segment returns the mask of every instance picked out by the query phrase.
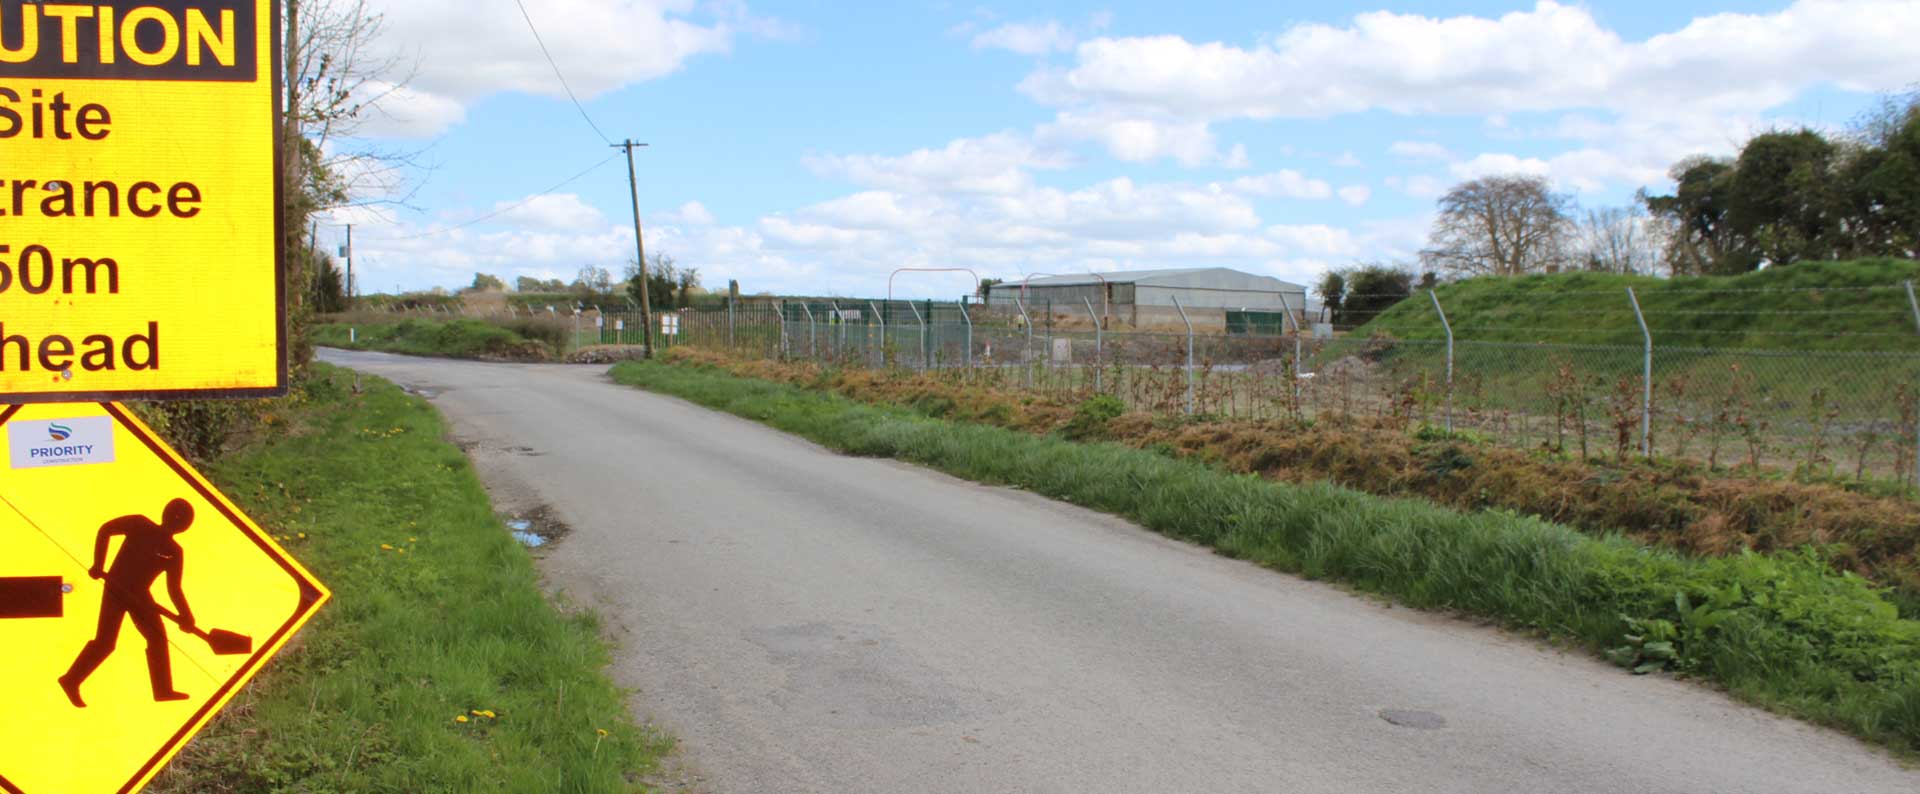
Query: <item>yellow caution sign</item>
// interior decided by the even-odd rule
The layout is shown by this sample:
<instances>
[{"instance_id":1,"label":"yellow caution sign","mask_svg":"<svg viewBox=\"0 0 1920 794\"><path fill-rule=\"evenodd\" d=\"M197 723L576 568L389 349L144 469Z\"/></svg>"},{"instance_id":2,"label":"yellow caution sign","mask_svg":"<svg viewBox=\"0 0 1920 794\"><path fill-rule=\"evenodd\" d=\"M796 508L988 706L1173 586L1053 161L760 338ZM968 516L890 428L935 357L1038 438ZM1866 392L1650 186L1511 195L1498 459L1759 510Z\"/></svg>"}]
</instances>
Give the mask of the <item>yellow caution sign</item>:
<instances>
[{"instance_id":1,"label":"yellow caution sign","mask_svg":"<svg viewBox=\"0 0 1920 794\"><path fill-rule=\"evenodd\" d=\"M0 682L0 792L11 794L124 794L140 789L269 660L330 596L318 582L139 420L117 404L43 404L0 408L0 430L7 448L0 467Z\"/></svg>"},{"instance_id":2,"label":"yellow caution sign","mask_svg":"<svg viewBox=\"0 0 1920 794\"><path fill-rule=\"evenodd\" d=\"M0 0L0 401L17 402L223 396L264 396L283 392L285 380L276 87L277 2L266 0L156 0L58 3Z\"/></svg>"}]
</instances>

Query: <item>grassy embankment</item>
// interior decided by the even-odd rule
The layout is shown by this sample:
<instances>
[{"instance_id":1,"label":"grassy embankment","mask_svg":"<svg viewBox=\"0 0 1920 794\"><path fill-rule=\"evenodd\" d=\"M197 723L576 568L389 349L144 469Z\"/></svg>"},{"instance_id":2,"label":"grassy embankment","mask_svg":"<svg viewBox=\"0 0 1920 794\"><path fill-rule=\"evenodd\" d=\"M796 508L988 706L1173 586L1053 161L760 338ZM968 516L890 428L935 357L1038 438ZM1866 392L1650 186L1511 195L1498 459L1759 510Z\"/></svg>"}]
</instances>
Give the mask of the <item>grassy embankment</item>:
<instances>
[{"instance_id":1,"label":"grassy embankment","mask_svg":"<svg viewBox=\"0 0 1920 794\"><path fill-rule=\"evenodd\" d=\"M383 381L364 377L365 393L350 394L345 372L316 364L313 376L271 414L261 438L215 461L209 476L334 590L335 597L281 657L188 747L151 789L158 793L283 792L557 792L592 794L634 791L670 742L630 724L622 692L602 674L610 657L590 614L564 614L547 601L529 557L505 531L463 453L444 438L445 425L432 408Z\"/></svg>"},{"instance_id":2,"label":"grassy embankment","mask_svg":"<svg viewBox=\"0 0 1920 794\"><path fill-rule=\"evenodd\" d=\"M1877 404L1893 420L1901 403L1911 403L1920 374L1920 339L1902 282L1920 277L1920 263L1904 259L1804 263L1732 277L1661 278L1584 273L1472 279L1436 288L1459 343L1455 361L1466 400L1485 410L1520 408L1543 412L1568 371L1598 380L1597 402L1616 381L1639 383L1644 339L1625 290L1635 290L1656 347L1653 372L1657 403L1704 417L1719 402L1745 403L1773 417L1773 425L1817 421L1820 406L1841 408L1844 423L1857 422ZM1356 352L1403 373L1443 372L1444 331L1430 301L1420 296L1396 305L1319 353L1316 366ZM1379 355L1369 353L1365 340L1380 337L1411 342Z\"/></svg>"},{"instance_id":3,"label":"grassy embankment","mask_svg":"<svg viewBox=\"0 0 1920 794\"><path fill-rule=\"evenodd\" d=\"M415 318L392 319L375 317L371 319L340 320L316 325L313 334L314 344L345 349L370 350L427 356L502 361L546 361L556 359L567 334L560 326L535 320L509 321L488 321L466 318L442 320Z\"/></svg>"},{"instance_id":4,"label":"grassy embankment","mask_svg":"<svg viewBox=\"0 0 1920 794\"><path fill-rule=\"evenodd\" d=\"M982 482L1013 485L1131 519L1153 530L1283 571L1343 582L1418 607L1462 612L1582 645L1639 671L1666 669L1712 681L1744 700L1842 730L1905 752L1920 752L1920 622L1906 620L1869 584L1801 554L1690 558L1611 535L1597 536L1509 512L1457 512L1419 501L1376 497L1331 485L1278 483L1193 461L1110 443L1084 443L997 427L944 421L902 407L874 406L788 384L739 377L705 366L628 362L613 369L616 380L747 417L852 454L899 458Z\"/></svg>"},{"instance_id":5,"label":"grassy embankment","mask_svg":"<svg viewBox=\"0 0 1920 794\"><path fill-rule=\"evenodd\" d=\"M1662 278L1583 273L1471 279L1437 287L1436 294L1446 309L1458 339L1510 343L1554 342L1639 347L1644 341L1625 291L1634 288L1658 346L1772 350L1912 350L1919 337L1901 282L1920 278L1920 261L1881 259L1844 262L1811 262L1732 277ZM1402 302L1354 331L1354 336L1384 335L1403 340L1445 340L1445 334L1430 302L1423 299Z\"/></svg>"}]
</instances>

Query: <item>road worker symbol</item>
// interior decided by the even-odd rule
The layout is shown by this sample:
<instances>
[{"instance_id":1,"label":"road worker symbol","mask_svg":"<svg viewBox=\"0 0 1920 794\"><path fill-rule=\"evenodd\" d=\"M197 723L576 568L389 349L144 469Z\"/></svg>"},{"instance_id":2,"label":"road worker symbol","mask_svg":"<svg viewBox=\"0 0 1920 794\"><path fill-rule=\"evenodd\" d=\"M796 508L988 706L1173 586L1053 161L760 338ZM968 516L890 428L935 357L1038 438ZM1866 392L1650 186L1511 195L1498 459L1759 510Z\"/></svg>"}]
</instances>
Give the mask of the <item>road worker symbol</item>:
<instances>
[{"instance_id":1,"label":"road worker symbol","mask_svg":"<svg viewBox=\"0 0 1920 794\"><path fill-rule=\"evenodd\" d=\"M7 794L127 794L139 789L276 654L328 596L323 588L262 530L123 407L113 404L44 404L0 408L0 431L9 450L0 464L0 649L0 759L0 792Z\"/></svg>"}]
</instances>

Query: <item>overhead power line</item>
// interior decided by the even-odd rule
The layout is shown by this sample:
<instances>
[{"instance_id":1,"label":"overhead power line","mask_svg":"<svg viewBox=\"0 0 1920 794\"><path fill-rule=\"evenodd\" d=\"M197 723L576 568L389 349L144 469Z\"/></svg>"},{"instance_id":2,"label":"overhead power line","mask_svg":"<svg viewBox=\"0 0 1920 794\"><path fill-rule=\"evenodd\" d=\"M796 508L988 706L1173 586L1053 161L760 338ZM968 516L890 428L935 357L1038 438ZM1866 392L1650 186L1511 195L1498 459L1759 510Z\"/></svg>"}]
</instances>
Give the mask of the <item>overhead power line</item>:
<instances>
[{"instance_id":1,"label":"overhead power line","mask_svg":"<svg viewBox=\"0 0 1920 794\"><path fill-rule=\"evenodd\" d=\"M417 239L439 235L465 228L487 221L524 206L535 200L548 196L588 175L619 158L619 153L606 158L541 192L529 196L519 201L478 217L453 225L409 235L382 238L389 241L400 241Z\"/></svg>"},{"instance_id":2,"label":"overhead power line","mask_svg":"<svg viewBox=\"0 0 1920 794\"><path fill-rule=\"evenodd\" d=\"M590 116L571 88L540 35L522 0L515 0L535 40L566 93L584 120L605 143L612 145L613 141L604 134Z\"/></svg>"}]
</instances>

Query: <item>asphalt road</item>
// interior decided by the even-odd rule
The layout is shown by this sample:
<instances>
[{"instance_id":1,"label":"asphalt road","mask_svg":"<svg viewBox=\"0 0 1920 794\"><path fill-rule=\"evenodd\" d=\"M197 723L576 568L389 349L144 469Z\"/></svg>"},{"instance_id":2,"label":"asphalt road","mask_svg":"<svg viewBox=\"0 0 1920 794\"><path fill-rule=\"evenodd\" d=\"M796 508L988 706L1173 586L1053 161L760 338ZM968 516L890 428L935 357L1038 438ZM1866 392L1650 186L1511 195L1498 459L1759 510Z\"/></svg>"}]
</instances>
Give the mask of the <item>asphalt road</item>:
<instances>
[{"instance_id":1,"label":"asphalt road","mask_svg":"<svg viewBox=\"0 0 1920 794\"><path fill-rule=\"evenodd\" d=\"M599 611L617 644L616 678L635 690L633 710L682 738L689 779L722 794L888 792L1399 792L1846 793L1920 791L1920 774L1844 736L1769 715L1690 683L1627 675L1591 658L1447 618L1396 608L1177 544L1113 518L1006 489L983 487L893 462L848 458L734 417L611 384L600 367L481 364L326 351L323 358L422 389L451 420L506 511L547 506L572 529L541 561L554 586ZM1381 714L1408 711L1397 726Z\"/></svg>"}]
</instances>

